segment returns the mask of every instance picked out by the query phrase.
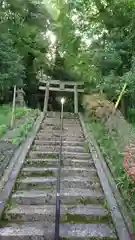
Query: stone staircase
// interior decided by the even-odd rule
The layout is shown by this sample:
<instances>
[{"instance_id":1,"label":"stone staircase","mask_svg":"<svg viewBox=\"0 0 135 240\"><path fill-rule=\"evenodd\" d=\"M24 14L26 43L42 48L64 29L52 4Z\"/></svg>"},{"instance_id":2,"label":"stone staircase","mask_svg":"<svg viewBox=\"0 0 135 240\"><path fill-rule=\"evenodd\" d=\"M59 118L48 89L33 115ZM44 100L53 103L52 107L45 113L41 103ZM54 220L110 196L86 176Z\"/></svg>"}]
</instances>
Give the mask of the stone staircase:
<instances>
[{"instance_id":1,"label":"stone staircase","mask_svg":"<svg viewBox=\"0 0 135 240\"><path fill-rule=\"evenodd\" d=\"M1 221L0 236L0 240L26 240L30 239L41 240L43 239L54 240L55 220L56 185L57 179L57 168L59 159L59 152L60 128L59 130L60 121L59 116L49 117L44 120L26 159L19 175L15 186L4 213L3 218ZM107 207L104 195L100 183L91 155L88 151L88 147L79 122L78 118L66 118L64 121L64 129L62 146L63 158L63 164L61 174L61 216L60 233L61 239L92 240L116 240L117 238L109 211Z\"/></svg>"}]
</instances>

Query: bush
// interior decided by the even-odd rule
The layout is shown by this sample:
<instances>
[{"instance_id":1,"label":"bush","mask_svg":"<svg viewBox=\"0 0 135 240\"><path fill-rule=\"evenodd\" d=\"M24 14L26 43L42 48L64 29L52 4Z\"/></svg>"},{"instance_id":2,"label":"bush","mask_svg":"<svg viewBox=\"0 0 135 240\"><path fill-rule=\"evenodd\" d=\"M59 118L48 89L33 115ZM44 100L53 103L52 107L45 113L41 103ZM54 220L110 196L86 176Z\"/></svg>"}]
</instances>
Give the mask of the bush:
<instances>
[{"instance_id":1,"label":"bush","mask_svg":"<svg viewBox=\"0 0 135 240\"><path fill-rule=\"evenodd\" d=\"M7 130L7 126L3 124L4 125L0 125L0 137L3 136L3 135L6 131Z\"/></svg>"},{"instance_id":2,"label":"bush","mask_svg":"<svg viewBox=\"0 0 135 240\"><path fill-rule=\"evenodd\" d=\"M83 106L89 116L97 117L98 118L102 120L103 122L106 121L111 114L113 110L114 106L113 104L104 98L105 97L98 94L94 94L92 95L84 95L83 100Z\"/></svg>"},{"instance_id":3,"label":"bush","mask_svg":"<svg viewBox=\"0 0 135 240\"><path fill-rule=\"evenodd\" d=\"M135 108L129 108L128 111L128 118L131 123L135 123Z\"/></svg>"},{"instance_id":4,"label":"bush","mask_svg":"<svg viewBox=\"0 0 135 240\"><path fill-rule=\"evenodd\" d=\"M20 118L28 111L27 108L21 107L23 108L19 108L19 107L15 109L15 118Z\"/></svg>"}]
</instances>

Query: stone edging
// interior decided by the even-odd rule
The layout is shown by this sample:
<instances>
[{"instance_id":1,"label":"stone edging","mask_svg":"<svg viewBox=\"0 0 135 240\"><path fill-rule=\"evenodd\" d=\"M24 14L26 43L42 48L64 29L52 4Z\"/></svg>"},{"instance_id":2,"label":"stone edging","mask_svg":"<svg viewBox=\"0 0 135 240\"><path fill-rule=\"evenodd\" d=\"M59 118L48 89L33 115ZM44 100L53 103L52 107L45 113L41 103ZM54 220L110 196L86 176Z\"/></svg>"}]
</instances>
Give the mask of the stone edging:
<instances>
[{"instance_id":1,"label":"stone edging","mask_svg":"<svg viewBox=\"0 0 135 240\"><path fill-rule=\"evenodd\" d=\"M42 112L39 117L37 119L33 126L30 134L25 141L14 154L9 165L4 174L1 180L0 185L0 219L2 216L2 214L5 207L6 202L7 202L10 195L14 186L17 177L24 162L26 156L35 138L36 134L37 133L44 118L44 116Z\"/></svg>"},{"instance_id":2,"label":"stone edging","mask_svg":"<svg viewBox=\"0 0 135 240\"><path fill-rule=\"evenodd\" d=\"M118 195L118 190L109 170L104 159L96 142L92 134L88 129L88 125L84 123L83 117L80 113L79 115L79 119L87 141L89 145L89 149L92 155L93 160L99 177L101 182L101 185L103 189L105 196L109 206L113 221L119 238L119 240L132 240L131 234L133 233L130 223L130 221L127 214L126 213L126 217L123 213L123 208L126 209L126 207L122 204L122 200L119 192L119 194Z\"/></svg>"}]
</instances>

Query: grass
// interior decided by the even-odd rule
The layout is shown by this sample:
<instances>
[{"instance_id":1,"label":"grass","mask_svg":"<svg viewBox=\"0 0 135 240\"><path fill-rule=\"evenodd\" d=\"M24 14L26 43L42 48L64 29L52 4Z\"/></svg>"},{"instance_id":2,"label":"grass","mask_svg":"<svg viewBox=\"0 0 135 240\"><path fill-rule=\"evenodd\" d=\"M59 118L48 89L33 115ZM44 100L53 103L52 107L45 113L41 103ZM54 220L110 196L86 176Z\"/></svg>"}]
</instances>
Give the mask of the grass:
<instances>
[{"instance_id":1,"label":"grass","mask_svg":"<svg viewBox=\"0 0 135 240\"><path fill-rule=\"evenodd\" d=\"M16 138L21 138L22 136L24 137L26 136L26 132L28 132L31 128L35 119L36 118L30 119L29 120L29 116L37 116L39 112L37 111L39 110L34 110L24 107L16 107L15 112L15 124L17 124L20 118L21 119L26 119L20 128L20 132L18 137L17 135ZM5 104L0 106L0 137L2 137L10 128L10 124L12 113L12 106L8 104ZM18 139L15 139L14 137L13 142L14 143L18 142Z\"/></svg>"},{"instance_id":2,"label":"grass","mask_svg":"<svg viewBox=\"0 0 135 240\"><path fill-rule=\"evenodd\" d=\"M95 138L100 147L102 153L107 163L107 164L111 171L113 175L116 182L118 188L121 194L125 201L125 203L129 209L129 210L132 214L133 218L132 217L133 228L135 232L135 217L133 213L134 213L135 205L135 194L132 190L135 186L135 184L131 184L128 177L125 172L123 166L123 162L124 156L122 152L120 151L118 138L115 134L113 137L109 134L107 130L101 121L94 119L91 118L88 122L91 131L92 131Z\"/></svg>"},{"instance_id":3,"label":"grass","mask_svg":"<svg viewBox=\"0 0 135 240\"><path fill-rule=\"evenodd\" d=\"M27 112L27 113L26 117L24 121L20 126L17 133L12 139L12 143L18 145L24 141L28 135L28 134L32 128L34 123L36 119L39 114L39 111L37 110L28 109Z\"/></svg>"},{"instance_id":4,"label":"grass","mask_svg":"<svg viewBox=\"0 0 135 240\"><path fill-rule=\"evenodd\" d=\"M10 104L4 104L6 105L1 105L0 108L0 125L5 124L5 125L9 125L10 123L12 112L12 106L8 105ZM25 108L19 107L21 108L17 107L15 110L15 117L18 119L24 115L28 110L28 109L24 107Z\"/></svg>"},{"instance_id":5,"label":"grass","mask_svg":"<svg viewBox=\"0 0 135 240\"><path fill-rule=\"evenodd\" d=\"M24 121L24 122L20 127L18 131L17 135L15 135L12 139L12 143L18 145L27 137L28 133L31 129L34 123L34 120L36 119L26 119L26 121Z\"/></svg>"},{"instance_id":6,"label":"grass","mask_svg":"<svg viewBox=\"0 0 135 240\"><path fill-rule=\"evenodd\" d=\"M10 123L12 114L12 107L10 105L6 104L5 105L1 105L0 108L0 137L2 137L10 127ZM17 120L21 118L23 116L24 116L27 111L27 108L16 108L15 113L15 119Z\"/></svg>"},{"instance_id":7,"label":"grass","mask_svg":"<svg viewBox=\"0 0 135 240\"><path fill-rule=\"evenodd\" d=\"M9 105L4 105L0 106L0 137L4 135L4 134L7 130L10 122L11 116L11 112L9 111L10 107Z\"/></svg>"},{"instance_id":8,"label":"grass","mask_svg":"<svg viewBox=\"0 0 135 240\"><path fill-rule=\"evenodd\" d=\"M110 221L110 216L109 214L105 216L94 216L94 213L93 216L82 216L79 214L72 214L69 213L65 214L63 217L62 215L61 222L62 223L66 223L77 224L81 224L86 223L84 224L93 223L91 224L96 223L109 223Z\"/></svg>"}]
</instances>

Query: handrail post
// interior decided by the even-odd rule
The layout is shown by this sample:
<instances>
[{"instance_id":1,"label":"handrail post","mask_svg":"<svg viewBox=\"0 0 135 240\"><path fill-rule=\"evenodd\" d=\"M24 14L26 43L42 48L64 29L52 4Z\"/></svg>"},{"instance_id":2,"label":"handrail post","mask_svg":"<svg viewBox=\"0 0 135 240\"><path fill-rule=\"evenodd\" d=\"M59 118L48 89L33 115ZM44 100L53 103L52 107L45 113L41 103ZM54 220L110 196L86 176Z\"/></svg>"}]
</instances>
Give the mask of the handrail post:
<instances>
[{"instance_id":1,"label":"handrail post","mask_svg":"<svg viewBox=\"0 0 135 240\"><path fill-rule=\"evenodd\" d=\"M78 114L78 93L77 84L75 84L74 87L74 113L77 114Z\"/></svg>"},{"instance_id":2,"label":"handrail post","mask_svg":"<svg viewBox=\"0 0 135 240\"><path fill-rule=\"evenodd\" d=\"M49 81L46 85L45 96L44 97L44 101L43 114L46 115L48 107L49 91Z\"/></svg>"},{"instance_id":3,"label":"handrail post","mask_svg":"<svg viewBox=\"0 0 135 240\"><path fill-rule=\"evenodd\" d=\"M12 130L14 122L15 115L14 117L15 109L16 95L16 85L14 85L13 99L12 112L11 121L10 125Z\"/></svg>"},{"instance_id":4,"label":"handrail post","mask_svg":"<svg viewBox=\"0 0 135 240\"><path fill-rule=\"evenodd\" d=\"M62 157L62 142L63 126L63 112L64 104L64 100L62 97L61 102L61 107L60 124L60 141L59 156L59 160L57 176L57 181L56 198L56 204L55 221L55 238L53 239L57 240L60 240L60 181L61 173Z\"/></svg>"}]
</instances>

